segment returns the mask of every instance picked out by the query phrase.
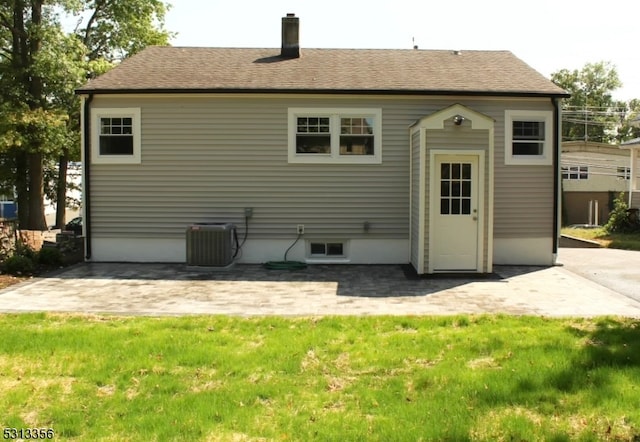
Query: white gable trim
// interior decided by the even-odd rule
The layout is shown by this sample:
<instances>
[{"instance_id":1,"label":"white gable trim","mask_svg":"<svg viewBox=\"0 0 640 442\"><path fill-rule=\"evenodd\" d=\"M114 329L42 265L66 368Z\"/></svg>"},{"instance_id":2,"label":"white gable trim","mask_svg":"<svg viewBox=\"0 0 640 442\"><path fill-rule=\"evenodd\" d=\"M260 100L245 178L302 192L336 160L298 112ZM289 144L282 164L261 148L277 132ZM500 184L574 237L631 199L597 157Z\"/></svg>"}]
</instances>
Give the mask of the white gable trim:
<instances>
[{"instance_id":1,"label":"white gable trim","mask_svg":"<svg viewBox=\"0 0 640 442\"><path fill-rule=\"evenodd\" d=\"M415 125L416 126L429 130L444 129L444 121L459 116L471 121L471 128L475 130L480 129L485 129L489 130L493 129L494 123L493 119L483 114L477 112L461 104L455 104L451 106L436 112L419 120Z\"/></svg>"}]
</instances>

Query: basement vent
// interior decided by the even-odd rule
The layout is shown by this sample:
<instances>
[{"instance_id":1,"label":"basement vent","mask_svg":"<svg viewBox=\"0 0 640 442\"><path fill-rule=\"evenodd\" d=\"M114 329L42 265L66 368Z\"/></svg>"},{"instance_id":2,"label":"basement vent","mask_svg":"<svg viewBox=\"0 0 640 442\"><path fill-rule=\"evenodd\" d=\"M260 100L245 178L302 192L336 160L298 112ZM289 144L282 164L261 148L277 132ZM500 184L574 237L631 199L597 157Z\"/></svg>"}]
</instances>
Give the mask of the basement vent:
<instances>
[{"instance_id":1,"label":"basement vent","mask_svg":"<svg viewBox=\"0 0 640 442\"><path fill-rule=\"evenodd\" d=\"M231 264L233 260L233 240L235 233L235 225L230 223L202 223L189 226L186 233L186 257L188 266L198 266L221 267L227 266Z\"/></svg>"}]
</instances>

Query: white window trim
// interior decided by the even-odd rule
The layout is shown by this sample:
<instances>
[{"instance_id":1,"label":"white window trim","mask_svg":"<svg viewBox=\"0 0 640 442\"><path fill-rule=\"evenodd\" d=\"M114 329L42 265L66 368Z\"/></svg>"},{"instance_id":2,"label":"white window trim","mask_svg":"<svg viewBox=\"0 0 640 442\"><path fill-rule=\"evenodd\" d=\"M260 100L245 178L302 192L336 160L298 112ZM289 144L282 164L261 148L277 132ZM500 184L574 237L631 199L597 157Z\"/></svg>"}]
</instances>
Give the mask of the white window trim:
<instances>
[{"instance_id":1,"label":"white window trim","mask_svg":"<svg viewBox=\"0 0 640 442\"><path fill-rule=\"evenodd\" d=\"M382 160L382 110L378 108L288 108L288 163L305 163L328 164L336 163L345 164L380 164ZM373 133L374 137L374 155L339 155L340 119L341 117L365 117L374 119ZM330 118L331 138L331 152L327 154L300 154L296 152L297 117L321 117Z\"/></svg>"},{"instance_id":2,"label":"white window trim","mask_svg":"<svg viewBox=\"0 0 640 442\"><path fill-rule=\"evenodd\" d=\"M505 153L505 165L552 165L553 155L553 111L505 110L505 139L504 143ZM545 139L543 145L543 151L542 155L514 155L512 150L513 134L513 121L543 121L545 124Z\"/></svg>"},{"instance_id":3,"label":"white window trim","mask_svg":"<svg viewBox=\"0 0 640 442\"><path fill-rule=\"evenodd\" d=\"M91 110L91 133L92 131L91 141L92 163L99 164L137 164L141 163L141 112L140 108L95 108ZM133 155L101 155L99 150L100 124L100 118L123 118L128 117L132 118L133 144Z\"/></svg>"}]
</instances>

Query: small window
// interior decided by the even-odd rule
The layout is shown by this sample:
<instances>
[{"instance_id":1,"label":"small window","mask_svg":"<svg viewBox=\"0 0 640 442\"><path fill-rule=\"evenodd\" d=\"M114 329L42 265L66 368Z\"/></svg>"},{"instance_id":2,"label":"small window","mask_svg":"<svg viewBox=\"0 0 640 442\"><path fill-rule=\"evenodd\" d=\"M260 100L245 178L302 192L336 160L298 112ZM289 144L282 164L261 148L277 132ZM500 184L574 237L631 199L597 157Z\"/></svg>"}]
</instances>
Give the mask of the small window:
<instances>
[{"instance_id":1,"label":"small window","mask_svg":"<svg viewBox=\"0 0 640 442\"><path fill-rule=\"evenodd\" d=\"M133 118L128 117L122 118L100 117L100 124L99 149L99 155L133 155L134 149L132 123Z\"/></svg>"},{"instance_id":2,"label":"small window","mask_svg":"<svg viewBox=\"0 0 640 442\"><path fill-rule=\"evenodd\" d=\"M617 178L620 179L629 180L630 178L630 167L617 167Z\"/></svg>"},{"instance_id":3,"label":"small window","mask_svg":"<svg viewBox=\"0 0 640 442\"><path fill-rule=\"evenodd\" d=\"M288 157L290 163L381 163L382 155L381 148L381 121L382 117L380 109L314 109L292 108L289 111L289 152Z\"/></svg>"},{"instance_id":4,"label":"small window","mask_svg":"<svg viewBox=\"0 0 640 442\"><path fill-rule=\"evenodd\" d=\"M505 115L505 164L518 165L552 165L552 117L553 113L549 111L518 111L506 110Z\"/></svg>"},{"instance_id":5,"label":"small window","mask_svg":"<svg viewBox=\"0 0 640 442\"><path fill-rule=\"evenodd\" d=\"M569 180L587 180L589 177L589 170L588 166L561 166L562 174L562 179Z\"/></svg>"},{"instance_id":6,"label":"small window","mask_svg":"<svg viewBox=\"0 0 640 442\"><path fill-rule=\"evenodd\" d=\"M310 243L310 253L312 257L327 256L329 257L344 256L343 243L337 243L333 242L331 243Z\"/></svg>"},{"instance_id":7,"label":"small window","mask_svg":"<svg viewBox=\"0 0 640 442\"><path fill-rule=\"evenodd\" d=\"M97 163L111 163L115 164L130 163L140 163L141 154L140 149L141 140L140 125L140 108L99 109L92 109L92 162Z\"/></svg>"}]
</instances>

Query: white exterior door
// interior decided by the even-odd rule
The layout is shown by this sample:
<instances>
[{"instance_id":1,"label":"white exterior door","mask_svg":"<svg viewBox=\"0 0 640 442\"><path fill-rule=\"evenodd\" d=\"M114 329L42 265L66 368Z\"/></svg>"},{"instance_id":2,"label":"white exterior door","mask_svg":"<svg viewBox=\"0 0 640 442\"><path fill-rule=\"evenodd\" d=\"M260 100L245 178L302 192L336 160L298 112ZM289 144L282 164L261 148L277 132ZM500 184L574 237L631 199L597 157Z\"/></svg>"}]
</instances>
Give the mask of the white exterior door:
<instances>
[{"instance_id":1,"label":"white exterior door","mask_svg":"<svg viewBox=\"0 0 640 442\"><path fill-rule=\"evenodd\" d=\"M434 187L431 196L433 200L431 206L432 237L430 243L432 250L430 254L432 261L430 267L435 271L479 271L478 253L480 240L478 222L480 214L478 201L480 189L479 170L479 157L474 155L435 155L435 176L432 182Z\"/></svg>"}]
</instances>

